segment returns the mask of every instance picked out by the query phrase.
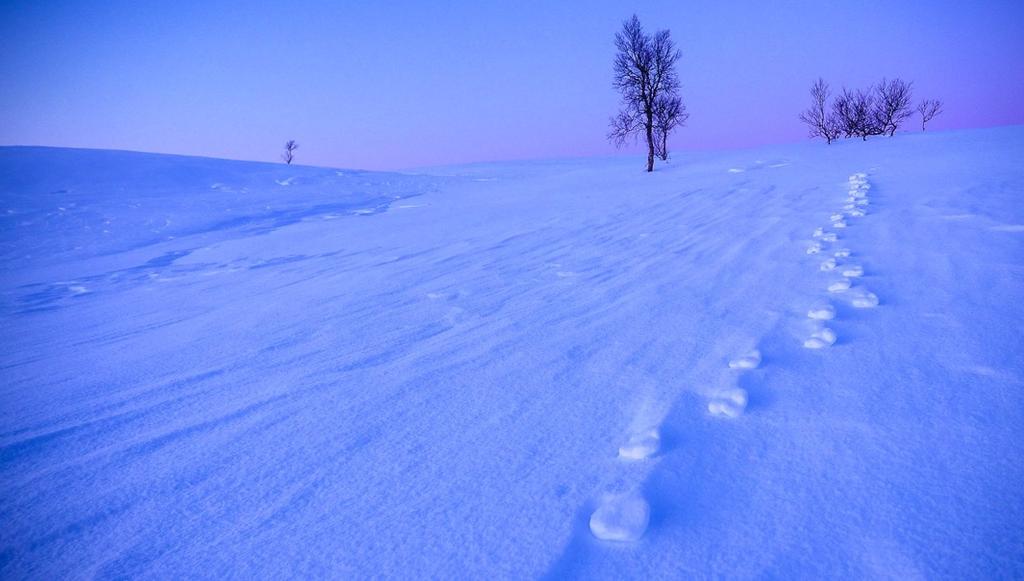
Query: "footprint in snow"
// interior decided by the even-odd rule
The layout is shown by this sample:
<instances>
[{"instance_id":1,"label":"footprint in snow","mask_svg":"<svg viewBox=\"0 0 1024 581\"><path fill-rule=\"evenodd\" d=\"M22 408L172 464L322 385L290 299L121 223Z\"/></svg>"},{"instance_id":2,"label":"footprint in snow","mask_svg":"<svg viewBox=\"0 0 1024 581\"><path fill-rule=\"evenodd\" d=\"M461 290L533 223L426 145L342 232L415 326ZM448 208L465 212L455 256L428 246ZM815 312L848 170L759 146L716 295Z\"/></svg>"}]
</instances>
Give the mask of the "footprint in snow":
<instances>
[{"instance_id":1,"label":"footprint in snow","mask_svg":"<svg viewBox=\"0 0 1024 581\"><path fill-rule=\"evenodd\" d=\"M810 255L817 254L822 251L822 247L820 243L814 242L807 248L806 253Z\"/></svg>"},{"instance_id":2,"label":"footprint in snow","mask_svg":"<svg viewBox=\"0 0 1024 581\"><path fill-rule=\"evenodd\" d=\"M879 298L875 294L868 291L864 291L853 297L851 301L852 305L857 308L872 308L878 306L879 302Z\"/></svg>"},{"instance_id":3,"label":"footprint in snow","mask_svg":"<svg viewBox=\"0 0 1024 581\"><path fill-rule=\"evenodd\" d=\"M826 327L822 327L822 328L812 333L810 337L804 342L804 347L810 349L820 349L828 347L834 344L837 339L835 332Z\"/></svg>"},{"instance_id":4,"label":"footprint in snow","mask_svg":"<svg viewBox=\"0 0 1024 581\"><path fill-rule=\"evenodd\" d=\"M858 265L849 265L841 271L842 276L851 278L855 278L863 276L864 272L862 267Z\"/></svg>"},{"instance_id":5,"label":"footprint in snow","mask_svg":"<svg viewBox=\"0 0 1024 581\"><path fill-rule=\"evenodd\" d=\"M831 271L835 269L837 265L835 258L829 258L821 263L820 268L821 271Z\"/></svg>"},{"instance_id":6,"label":"footprint in snow","mask_svg":"<svg viewBox=\"0 0 1024 581\"><path fill-rule=\"evenodd\" d=\"M713 415L731 418L735 418L741 415L745 409L748 401L747 392L741 388L731 388L721 390L715 393L708 404L708 410Z\"/></svg>"},{"instance_id":7,"label":"footprint in snow","mask_svg":"<svg viewBox=\"0 0 1024 581\"><path fill-rule=\"evenodd\" d=\"M744 355L732 360L729 362L728 366L733 369L754 369L758 367L762 360L761 354L759 350L755 349Z\"/></svg>"},{"instance_id":8,"label":"footprint in snow","mask_svg":"<svg viewBox=\"0 0 1024 581\"><path fill-rule=\"evenodd\" d=\"M837 234L830 232L825 234L821 237L822 242L823 241L828 242L834 242L838 240Z\"/></svg>"},{"instance_id":9,"label":"footprint in snow","mask_svg":"<svg viewBox=\"0 0 1024 581\"><path fill-rule=\"evenodd\" d=\"M632 435L626 444L619 448L619 458L626 460L634 461L643 460L651 457L659 451L660 447L660 435L657 429L649 429Z\"/></svg>"},{"instance_id":10,"label":"footprint in snow","mask_svg":"<svg viewBox=\"0 0 1024 581\"><path fill-rule=\"evenodd\" d=\"M836 314L834 307L828 304L815 307L809 310L807 314L808 317L813 320L829 320L834 319Z\"/></svg>"},{"instance_id":11,"label":"footprint in snow","mask_svg":"<svg viewBox=\"0 0 1024 581\"><path fill-rule=\"evenodd\" d=\"M592 534L598 539L610 541L630 542L639 540L644 534L648 526L650 517L650 507L646 500L637 494L631 494L609 496L604 499L592 515L589 523Z\"/></svg>"},{"instance_id":12,"label":"footprint in snow","mask_svg":"<svg viewBox=\"0 0 1024 581\"><path fill-rule=\"evenodd\" d=\"M839 293L844 292L850 289L851 285L850 280L846 279L841 279L830 284L827 288L828 291L832 293Z\"/></svg>"},{"instance_id":13,"label":"footprint in snow","mask_svg":"<svg viewBox=\"0 0 1024 581\"><path fill-rule=\"evenodd\" d=\"M852 217L863 217L865 214L862 210L854 209L849 211L849 216Z\"/></svg>"},{"instance_id":14,"label":"footprint in snow","mask_svg":"<svg viewBox=\"0 0 1024 581\"><path fill-rule=\"evenodd\" d=\"M833 222L833 224L832 224L834 228L846 228L848 224L844 221L840 220L840 221Z\"/></svg>"},{"instance_id":15,"label":"footprint in snow","mask_svg":"<svg viewBox=\"0 0 1024 581\"><path fill-rule=\"evenodd\" d=\"M837 258L842 258L849 257L850 255L850 251L849 249L841 248L842 249L838 249L834 252L834 256Z\"/></svg>"},{"instance_id":16,"label":"footprint in snow","mask_svg":"<svg viewBox=\"0 0 1024 581\"><path fill-rule=\"evenodd\" d=\"M836 214L832 214L829 219L833 222L837 222L842 220L844 215L837 213Z\"/></svg>"},{"instance_id":17,"label":"footprint in snow","mask_svg":"<svg viewBox=\"0 0 1024 581\"><path fill-rule=\"evenodd\" d=\"M824 235L824 231L823 228L819 227L814 230L814 231L812 235L814 238L819 238Z\"/></svg>"}]
</instances>

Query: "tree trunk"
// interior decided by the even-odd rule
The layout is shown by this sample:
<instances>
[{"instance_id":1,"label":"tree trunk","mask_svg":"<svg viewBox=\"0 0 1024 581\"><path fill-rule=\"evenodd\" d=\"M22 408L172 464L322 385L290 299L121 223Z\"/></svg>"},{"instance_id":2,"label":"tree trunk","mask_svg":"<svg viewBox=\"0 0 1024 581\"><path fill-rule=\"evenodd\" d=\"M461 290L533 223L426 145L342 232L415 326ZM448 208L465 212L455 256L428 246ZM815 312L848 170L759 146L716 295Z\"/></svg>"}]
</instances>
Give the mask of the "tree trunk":
<instances>
[{"instance_id":1,"label":"tree trunk","mask_svg":"<svg viewBox=\"0 0 1024 581\"><path fill-rule=\"evenodd\" d=\"M648 151L647 172L652 172L654 164L655 150L653 131L653 123L652 116L648 114L648 120L646 126L646 135L648 147Z\"/></svg>"},{"instance_id":2,"label":"tree trunk","mask_svg":"<svg viewBox=\"0 0 1024 581\"><path fill-rule=\"evenodd\" d=\"M661 159L666 162L668 158L667 143L667 136L668 132L666 131L662 133L662 141L661 148L662 154Z\"/></svg>"}]
</instances>

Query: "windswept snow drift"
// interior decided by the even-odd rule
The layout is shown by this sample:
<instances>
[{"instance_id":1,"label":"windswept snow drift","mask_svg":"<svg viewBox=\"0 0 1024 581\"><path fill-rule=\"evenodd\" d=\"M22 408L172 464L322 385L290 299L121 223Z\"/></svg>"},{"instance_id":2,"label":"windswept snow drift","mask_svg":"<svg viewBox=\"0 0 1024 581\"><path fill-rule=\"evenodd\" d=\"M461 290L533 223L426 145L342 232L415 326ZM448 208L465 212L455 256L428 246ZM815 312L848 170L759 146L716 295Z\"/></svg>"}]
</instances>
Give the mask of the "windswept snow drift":
<instances>
[{"instance_id":1,"label":"windswept snow drift","mask_svg":"<svg viewBox=\"0 0 1024 581\"><path fill-rule=\"evenodd\" d=\"M683 155L648 176L637 159L475 165L412 175L359 172L129 153L0 147L0 487L0 574L5 578L433 577L438 578L894 577L1024 577L1024 483L1020 444L1024 417L1024 209L1024 127Z\"/></svg>"}]
</instances>

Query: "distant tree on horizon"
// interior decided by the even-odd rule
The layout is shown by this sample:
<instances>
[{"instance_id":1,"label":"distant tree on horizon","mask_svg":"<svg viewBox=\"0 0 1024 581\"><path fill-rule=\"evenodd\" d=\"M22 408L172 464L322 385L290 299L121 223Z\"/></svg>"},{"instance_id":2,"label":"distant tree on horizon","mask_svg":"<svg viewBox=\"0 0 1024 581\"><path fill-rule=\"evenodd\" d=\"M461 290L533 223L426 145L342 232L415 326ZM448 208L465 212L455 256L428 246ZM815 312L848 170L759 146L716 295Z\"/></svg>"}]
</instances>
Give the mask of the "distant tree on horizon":
<instances>
[{"instance_id":1,"label":"distant tree on horizon","mask_svg":"<svg viewBox=\"0 0 1024 581\"><path fill-rule=\"evenodd\" d=\"M636 14L623 23L622 30L615 35L616 53L613 85L622 95L619 113L610 119L611 131L607 137L620 147L630 138L636 139L640 134L644 135L648 149L647 172L653 172L656 151L662 148L657 147L656 123L655 114L659 99L675 96L680 86L674 65L682 55L672 42L669 30L661 30L650 36L645 33ZM667 128L663 137L667 140L667 134L675 125Z\"/></svg>"},{"instance_id":2,"label":"distant tree on horizon","mask_svg":"<svg viewBox=\"0 0 1024 581\"><path fill-rule=\"evenodd\" d=\"M667 141L669 135L674 128L684 126L689 116L681 97L677 95L664 95L655 102L654 113L655 141L656 153L663 161L667 161L669 156Z\"/></svg>"},{"instance_id":3,"label":"distant tree on horizon","mask_svg":"<svg viewBox=\"0 0 1024 581\"><path fill-rule=\"evenodd\" d=\"M284 146L284 152L281 157L285 162L286 164L290 165L294 159L294 152L299 148L299 144L294 140L288 140Z\"/></svg>"},{"instance_id":4,"label":"distant tree on horizon","mask_svg":"<svg viewBox=\"0 0 1024 581\"><path fill-rule=\"evenodd\" d=\"M835 111L829 111L828 100L831 93L828 83L820 77L812 86L810 92L812 99L812 106L799 114L799 119L808 126L810 138L821 137L825 138L828 144L839 138L842 132L842 128Z\"/></svg>"},{"instance_id":5,"label":"distant tree on horizon","mask_svg":"<svg viewBox=\"0 0 1024 581\"><path fill-rule=\"evenodd\" d=\"M875 128L883 133L887 133L891 137L903 122L913 114L911 107L912 83L905 82L899 77L887 82L885 78L875 87L874 106Z\"/></svg>"},{"instance_id":6,"label":"distant tree on horizon","mask_svg":"<svg viewBox=\"0 0 1024 581\"><path fill-rule=\"evenodd\" d=\"M923 99L918 105L916 110L921 116L921 121L922 131L926 131L926 123L930 121L935 117L943 112L943 104L941 100Z\"/></svg>"}]
</instances>

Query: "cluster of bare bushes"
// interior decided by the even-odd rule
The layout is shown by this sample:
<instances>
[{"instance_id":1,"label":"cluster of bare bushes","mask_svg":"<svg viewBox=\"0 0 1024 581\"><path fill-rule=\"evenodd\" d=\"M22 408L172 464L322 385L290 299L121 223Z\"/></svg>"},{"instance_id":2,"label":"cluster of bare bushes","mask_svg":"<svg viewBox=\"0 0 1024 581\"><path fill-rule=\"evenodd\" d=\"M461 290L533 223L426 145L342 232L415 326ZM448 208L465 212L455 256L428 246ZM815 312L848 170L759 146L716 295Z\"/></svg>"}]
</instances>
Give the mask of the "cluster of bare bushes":
<instances>
[{"instance_id":1,"label":"cluster of bare bushes","mask_svg":"<svg viewBox=\"0 0 1024 581\"><path fill-rule=\"evenodd\" d=\"M811 86L812 106L800 114L800 120L808 126L810 137L824 137L828 143L840 138L859 137L865 141L868 136L885 135L892 136L915 111L912 105L912 84L901 79L883 80L869 89L850 90L844 87L834 98L828 83L820 78ZM942 101L926 99L915 108L921 116L923 131L928 121L942 112Z\"/></svg>"}]
</instances>

